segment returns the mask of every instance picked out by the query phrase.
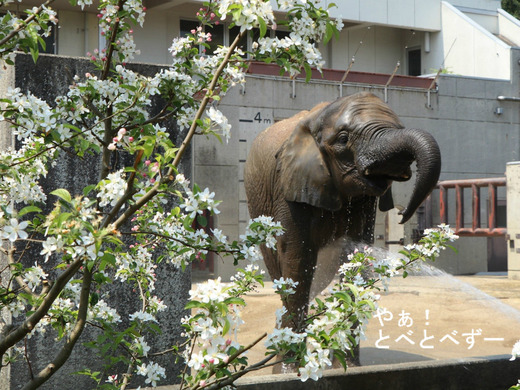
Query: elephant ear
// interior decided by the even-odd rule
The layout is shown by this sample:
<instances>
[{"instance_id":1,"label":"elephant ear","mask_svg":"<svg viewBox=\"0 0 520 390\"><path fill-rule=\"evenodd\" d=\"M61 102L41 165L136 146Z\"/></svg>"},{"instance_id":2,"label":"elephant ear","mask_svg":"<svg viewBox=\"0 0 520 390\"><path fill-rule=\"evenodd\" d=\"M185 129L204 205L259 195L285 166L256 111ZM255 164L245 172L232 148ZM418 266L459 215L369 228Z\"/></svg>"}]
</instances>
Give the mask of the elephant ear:
<instances>
[{"instance_id":1,"label":"elephant ear","mask_svg":"<svg viewBox=\"0 0 520 390\"><path fill-rule=\"evenodd\" d=\"M389 187L386 192L382 195L380 196L379 203L379 210L383 212L388 211L394 208L394 204L392 194L391 187Z\"/></svg>"},{"instance_id":2,"label":"elephant ear","mask_svg":"<svg viewBox=\"0 0 520 390\"><path fill-rule=\"evenodd\" d=\"M342 204L339 193L333 183L332 178L322 154L310 130L304 123L300 123L295 129L276 154L278 173L281 187L285 200L309 204L313 206L333 211L339 210Z\"/></svg>"}]
</instances>

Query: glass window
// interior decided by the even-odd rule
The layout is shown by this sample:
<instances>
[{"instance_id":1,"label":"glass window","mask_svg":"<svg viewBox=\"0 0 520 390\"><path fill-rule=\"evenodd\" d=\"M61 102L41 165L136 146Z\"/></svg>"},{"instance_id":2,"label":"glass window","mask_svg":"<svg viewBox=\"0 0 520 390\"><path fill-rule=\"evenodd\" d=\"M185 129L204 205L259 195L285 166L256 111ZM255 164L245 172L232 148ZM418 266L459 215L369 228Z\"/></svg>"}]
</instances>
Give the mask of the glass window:
<instances>
[{"instance_id":1,"label":"glass window","mask_svg":"<svg viewBox=\"0 0 520 390\"><path fill-rule=\"evenodd\" d=\"M413 49L408 51L408 75L413 76L417 76L421 75L421 49Z\"/></svg>"},{"instance_id":2,"label":"glass window","mask_svg":"<svg viewBox=\"0 0 520 390\"><path fill-rule=\"evenodd\" d=\"M290 34L290 32L289 31L277 30L274 32L275 37L281 40L282 39L289 36Z\"/></svg>"},{"instance_id":3,"label":"glass window","mask_svg":"<svg viewBox=\"0 0 520 390\"><path fill-rule=\"evenodd\" d=\"M191 33L192 30L196 30L199 25L199 21L187 20L180 20L180 37L184 37Z\"/></svg>"},{"instance_id":4,"label":"glass window","mask_svg":"<svg viewBox=\"0 0 520 390\"><path fill-rule=\"evenodd\" d=\"M51 23L51 27L50 34L46 37L47 36L42 36L43 39L45 43L45 50L41 44L39 44L39 52L42 53L52 54L56 54L56 25L55 25Z\"/></svg>"},{"instance_id":5,"label":"glass window","mask_svg":"<svg viewBox=\"0 0 520 390\"><path fill-rule=\"evenodd\" d=\"M219 25L215 25L211 27L207 26L205 28L205 32L211 33L211 41L207 43L211 46L208 49L203 48L203 53L205 49L205 54L212 55L218 47L224 45L224 31L225 33L224 25L220 24Z\"/></svg>"},{"instance_id":6,"label":"glass window","mask_svg":"<svg viewBox=\"0 0 520 390\"><path fill-rule=\"evenodd\" d=\"M239 33L240 32L240 28L239 26L235 26L230 29L229 30L228 35L229 33L229 44L231 44ZM241 38L241 39L238 45L238 48L245 52L248 50L247 43L247 34Z\"/></svg>"}]
</instances>

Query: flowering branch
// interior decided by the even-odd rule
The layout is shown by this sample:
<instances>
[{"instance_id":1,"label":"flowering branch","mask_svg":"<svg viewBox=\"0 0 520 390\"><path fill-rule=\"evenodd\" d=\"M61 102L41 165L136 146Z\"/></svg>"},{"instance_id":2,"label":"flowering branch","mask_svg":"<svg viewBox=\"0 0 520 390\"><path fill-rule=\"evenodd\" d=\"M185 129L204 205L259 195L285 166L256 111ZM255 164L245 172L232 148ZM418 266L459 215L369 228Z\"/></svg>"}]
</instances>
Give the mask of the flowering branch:
<instances>
[{"instance_id":1,"label":"flowering branch","mask_svg":"<svg viewBox=\"0 0 520 390\"><path fill-rule=\"evenodd\" d=\"M90 296L90 288L92 280L92 272L85 268L83 276L83 281L77 320L74 328L68 337L53 361L44 368L29 382L24 386L22 390L35 390L49 379L69 358L75 345L82 333L86 323L87 312Z\"/></svg>"},{"instance_id":2,"label":"flowering branch","mask_svg":"<svg viewBox=\"0 0 520 390\"><path fill-rule=\"evenodd\" d=\"M0 47L4 46L6 43L14 37L21 31L29 25L32 21L36 19L39 14L47 7L55 1L53 0L48 0L43 4L41 5L17 27L4 37L5 38L0 39Z\"/></svg>"},{"instance_id":3,"label":"flowering branch","mask_svg":"<svg viewBox=\"0 0 520 390\"><path fill-rule=\"evenodd\" d=\"M33 330L35 326L47 313L53 303L71 278L79 269L83 263L83 259L81 258L70 264L68 269L58 276L47 294L44 298L40 306L20 325L13 331L7 334L4 338L0 340L0 356L4 355L8 348L12 347L19 341L23 339L27 334Z\"/></svg>"},{"instance_id":4,"label":"flowering branch","mask_svg":"<svg viewBox=\"0 0 520 390\"><path fill-rule=\"evenodd\" d=\"M172 167L168 171L164 177L158 182L145 194L137 201L133 205L129 206L125 212L114 222L114 226L117 228L130 218L134 213L150 201L158 192L159 187L174 180L174 169L177 168L194 135L198 125L197 122L202 116L208 104L212 97L212 93L228 61L244 34L245 33L239 33L231 45L224 59L215 72L206 94L201 102L192 124L184 140L180 146L172 163ZM107 219L105 224L111 222L111 219Z\"/></svg>"}]
</instances>

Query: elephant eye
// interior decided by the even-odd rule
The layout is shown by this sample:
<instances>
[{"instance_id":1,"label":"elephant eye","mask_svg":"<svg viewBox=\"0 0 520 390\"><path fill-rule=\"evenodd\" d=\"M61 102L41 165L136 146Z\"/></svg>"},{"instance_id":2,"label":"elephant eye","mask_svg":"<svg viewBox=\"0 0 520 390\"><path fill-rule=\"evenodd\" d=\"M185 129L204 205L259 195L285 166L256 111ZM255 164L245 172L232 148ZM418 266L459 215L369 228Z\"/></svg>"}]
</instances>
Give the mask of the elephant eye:
<instances>
[{"instance_id":1,"label":"elephant eye","mask_svg":"<svg viewBox=\"0 0 520 390\"><path fill-rule=\"evenodd\" d=\"M337 143L340 144L344 145L347 144L349 138L347 133L342 133L338 136L337 141Z\"/></svg>"}]
</instances>

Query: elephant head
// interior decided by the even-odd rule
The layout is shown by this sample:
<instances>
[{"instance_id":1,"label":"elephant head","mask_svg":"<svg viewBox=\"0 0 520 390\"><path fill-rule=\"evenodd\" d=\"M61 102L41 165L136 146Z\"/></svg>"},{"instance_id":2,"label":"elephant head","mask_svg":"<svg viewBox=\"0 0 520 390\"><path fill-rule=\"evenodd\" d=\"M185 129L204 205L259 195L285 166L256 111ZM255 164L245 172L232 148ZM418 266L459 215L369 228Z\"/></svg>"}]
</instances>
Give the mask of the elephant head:
<instances>
[{"instance_id":1,"label":"elephant head","mask_svg":"<svg viewBox=\"0 0 520 390\"><path fill-rule=\"evenodd\" d=\"M411 164L415 161L417 166L414 190L406 208L401 211L403 223L407 221L435 186L440 174L441 161L439 148L433 137L423 130L405 128L394 112L382 100L370 93L360 93L355 95L341 98L330 104L318 106L302 119L279 150L276 156L281 185L286 201L304 203L334 212L341 209L346 203L357 197L366 196L380 197L379 205L381 210L385 211L394 207L390 187L393 181L405 181L411 178Z\"/></svg>"}]
</instances>

